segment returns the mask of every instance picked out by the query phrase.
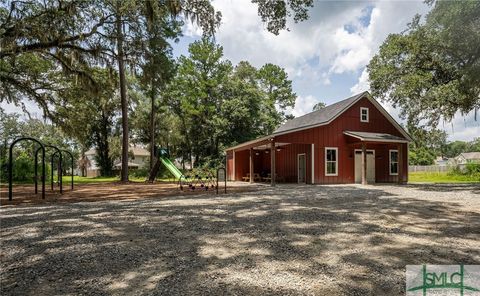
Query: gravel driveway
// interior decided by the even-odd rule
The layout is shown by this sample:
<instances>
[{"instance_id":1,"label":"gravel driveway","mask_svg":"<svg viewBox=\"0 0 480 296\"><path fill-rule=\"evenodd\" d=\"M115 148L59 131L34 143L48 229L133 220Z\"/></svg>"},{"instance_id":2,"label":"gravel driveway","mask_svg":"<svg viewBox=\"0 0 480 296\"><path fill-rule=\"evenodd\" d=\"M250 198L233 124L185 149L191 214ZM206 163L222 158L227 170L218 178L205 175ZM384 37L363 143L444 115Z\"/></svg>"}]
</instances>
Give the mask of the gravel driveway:
<instances>
[{"instance_id":1,"label":"gravel driveway","mask_svg":"<svg viewBox=\"0 0 480 296\"><path fill-rule=\"evenodd\" d=\"M353 185L313 186L281 185L274 189L265 186L258 191L215 196L182 196L129 200L64 203L50 203L38 205L7 207L1 208L1 250L0 295L271 295L400 295L405 293L405 264L480 264L480 187L471 185L411 185L405 186L375 185L365 186Z\"/></svg>"}]
</instances>

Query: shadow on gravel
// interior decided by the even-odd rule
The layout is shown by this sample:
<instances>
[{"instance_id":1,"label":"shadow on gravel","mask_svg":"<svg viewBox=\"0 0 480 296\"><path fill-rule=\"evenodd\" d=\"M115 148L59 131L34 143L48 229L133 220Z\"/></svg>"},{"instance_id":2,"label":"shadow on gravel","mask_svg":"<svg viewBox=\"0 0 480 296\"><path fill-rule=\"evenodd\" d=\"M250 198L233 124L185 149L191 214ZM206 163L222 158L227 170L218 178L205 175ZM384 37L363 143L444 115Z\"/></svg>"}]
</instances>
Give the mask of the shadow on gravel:
<instances>
[{"instance_id":1,"label":"shadow on gravel","mask_svg":"<svg viewBox=\"0 0 480 296\"><path fill-rule=\"evenodd\" d=\"M416 189L425 191L442 192L460 192L469 191L476 194L480 194L480 183L468 183L464 184L460 183L461 184L455 183L457 184L413 184L403 185L405 186Z\"/></svg>"},{"instance_id":2,"label":"shadow on gravel","mask_svg":"<svg viewBox=\"0 0 480 296\"><path fill-rule=\"evenodd\" d=\"M158 200L153 199L88 203L55 204L1 209L1 295L50 295L65 294L106 295L223 295L227 294L274 295L284 294L295 295L315 294L322 295L396 295L404 293L404 265L428 263L435 264L478 263L480 259L478 239L480 235L480 215L477 208L472 211L459 210L456 202L445 203L395 195L377 186L362 188L351 186L279 186L274 189L266 188L259 192L241 193L221 196L171 197ZM428 187L409 186L405 190L412 189L429 191Z\"/></svg>"}]
</instances>

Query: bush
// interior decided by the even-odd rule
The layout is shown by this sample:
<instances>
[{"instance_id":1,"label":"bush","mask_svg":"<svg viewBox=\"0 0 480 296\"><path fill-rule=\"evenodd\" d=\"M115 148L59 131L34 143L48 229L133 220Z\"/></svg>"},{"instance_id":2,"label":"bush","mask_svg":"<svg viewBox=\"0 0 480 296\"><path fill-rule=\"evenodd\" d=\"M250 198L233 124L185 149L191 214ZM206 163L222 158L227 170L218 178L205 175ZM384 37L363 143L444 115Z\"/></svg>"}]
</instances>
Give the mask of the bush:
<instances>
[{"instance_id":1,"label":"bush","mask_svg":"<svg viewBox=\"0 0 480 296\"><path fill-rule=\"evenodd\" d=\"M465 176L480 180L480 164L478 163L467 163L464 168L463 170L459 165L451 167L448 173L448 175L453 176Z\"/></svg>"},{"instance_id":2,"label":"bush","mask_svg":"<svg viewBox=\"0 0 480 296\"><path fill-rule=\"evenodd\" d=\"M133 170L131 170L131 174L133 177L140 178L147 178L149 175L150 171L148 166L146 166Z\"/></svg>"},{"instance_id":3,"label":"bush","mask_svg":"<svg viewBox=\"0 0 480 296\"><path fill-rule=\"evenodd\" d=\"M465 172L466 174L471 175L480 174L480 163L467 163L465 168Z\"/></svg>"}]
</instances>

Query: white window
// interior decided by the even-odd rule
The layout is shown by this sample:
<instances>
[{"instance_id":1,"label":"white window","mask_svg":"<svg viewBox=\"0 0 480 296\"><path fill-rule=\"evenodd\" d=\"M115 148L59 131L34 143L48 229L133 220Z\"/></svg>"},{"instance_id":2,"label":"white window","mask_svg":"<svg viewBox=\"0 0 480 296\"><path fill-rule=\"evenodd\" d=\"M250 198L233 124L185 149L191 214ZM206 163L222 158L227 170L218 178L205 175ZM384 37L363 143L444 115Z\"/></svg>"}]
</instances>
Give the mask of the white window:
<instances>
[{"instance_id":1,"label":"white window","mask_svg":"<svg viewBox=\"0 0 480 296\"><path fill-rule=\"evenodd\" d=\"M398 175L398 164L399 166L398 159L398 150L389 150L389 169L390 175Z\"/></svg>"},{"instance_id":2,"label":"white window","mask_svg":"<svg viewBox=\"0 0 480 296\"><path fill-rule=\"evenodd\" d=\"M363 122L369 122L369 109L365 107L361 107L360 110L360 121Z\"/></svg>"},{"instance_id":3,"label":"white window","mask_svg":"<svg viewBox=\"0 0 480 296\"><path fill-rule=\"evenodd\" d=\"M325 175L328 176L338 176L338 148L334 147L326 147L325 150Z\"/></svg>"}]
</instances>

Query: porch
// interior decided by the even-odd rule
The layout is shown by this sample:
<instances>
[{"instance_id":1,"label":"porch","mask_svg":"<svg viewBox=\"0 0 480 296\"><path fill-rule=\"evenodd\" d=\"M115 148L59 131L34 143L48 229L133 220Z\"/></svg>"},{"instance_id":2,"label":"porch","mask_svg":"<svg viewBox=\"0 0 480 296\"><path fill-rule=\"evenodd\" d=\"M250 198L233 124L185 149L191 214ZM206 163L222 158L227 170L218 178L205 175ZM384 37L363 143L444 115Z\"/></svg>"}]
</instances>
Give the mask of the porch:
<instances>
[{"instance_id":1,"label":"porch","mask_svg":"<svg viewBox=\"0 0 480 296\"><path fill-rule=\"evenodd\" d=\"M256 182L269 183L273 186L277 183L292 183L309 184L314 183L313 176L313 144L276 142L274 138L269 138L235 147L227 152L227 169L229 173L228 180L237 181L246 181L252 183Z\"/></svg>"}]
</instances>

